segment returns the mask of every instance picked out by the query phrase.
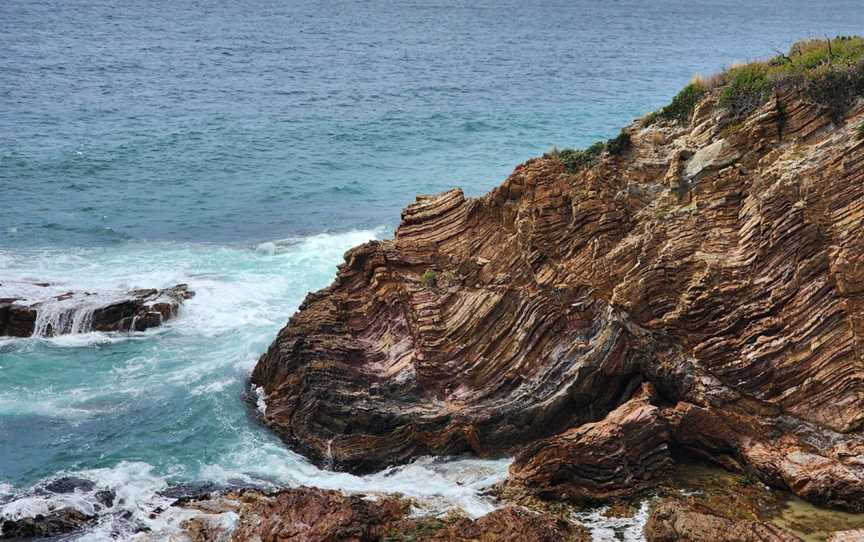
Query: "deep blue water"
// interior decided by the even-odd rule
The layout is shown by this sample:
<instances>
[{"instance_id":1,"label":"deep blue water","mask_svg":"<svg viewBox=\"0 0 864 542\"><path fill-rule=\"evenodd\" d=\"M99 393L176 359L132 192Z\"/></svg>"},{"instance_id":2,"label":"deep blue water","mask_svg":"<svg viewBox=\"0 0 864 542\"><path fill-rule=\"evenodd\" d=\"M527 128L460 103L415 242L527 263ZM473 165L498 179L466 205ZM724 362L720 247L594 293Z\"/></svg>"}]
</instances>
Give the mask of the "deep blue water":
<instances>
[{"instance_id":1,"label":"deep blue water","mask_svg":"<svg viewBox=\"0 0 864 542\"><path fill-rule=\"evenodd\" d=\"M723 1L419 2L117 1L3 0L0 4L0 280L45 279L67 287L118 290L188 282L198 293L174 324L132 337L91 333L56 339L8 340L0 344L0 498L0 516L42 509L48 501L29 495L34 484L62 473L79 473L129 494L125 505L142 523L161 501L155 493L170 481L236 479L397 490L441 497L482 512L486 506L473 490L504 473L506 462L419 464L386 476L359 478L321 472L290 452L256 423L241 398L251 366L308 290L328 284L344 250L366 239L390 235L401 208L417 195L459 186L477 196L501 182L517 163L553 147L582 146L613 136L627 122L666 103L695 73L710 74L733 62L768 56L801 38L863 32L864 12L860 1ZM126 537L129 527L113 516L103 522L99 537Z\"/></svg>"}]
</instances>

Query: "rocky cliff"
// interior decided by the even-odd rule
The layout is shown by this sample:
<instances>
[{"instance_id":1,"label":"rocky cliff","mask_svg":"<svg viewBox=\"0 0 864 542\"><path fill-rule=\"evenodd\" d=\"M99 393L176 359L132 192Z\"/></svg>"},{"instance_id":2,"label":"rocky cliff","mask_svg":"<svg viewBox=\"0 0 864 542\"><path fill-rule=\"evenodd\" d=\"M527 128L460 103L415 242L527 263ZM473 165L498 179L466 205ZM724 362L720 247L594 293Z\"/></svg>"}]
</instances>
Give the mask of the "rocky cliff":
<instances>
[{"instance_id":1,"label":"rocky cliff","mask_svg":"<svg viewBox=\"0 0 864 542\"><path fill-rule=\"evenodd\" d=\"M783 80L747 103L730 91L735 77L700 84L683 114L673 107L629 125L616 140L588 151L552 154L521 164L503 184L482 198L466 198L458 188L436 196L423 196L405 209L394 239L367 243L348 252L332 285L309 296L257 364L251 381L262 389L267 406L264 421L294 447L323 466L365 473L427 454L515 455L508 487L545 497L592 500L624 495L652 486L684 451L820 503L864 511L864 138L864 84L850 67L843 107L815 93L823 79Z\"/></svg>"}]
</instances>

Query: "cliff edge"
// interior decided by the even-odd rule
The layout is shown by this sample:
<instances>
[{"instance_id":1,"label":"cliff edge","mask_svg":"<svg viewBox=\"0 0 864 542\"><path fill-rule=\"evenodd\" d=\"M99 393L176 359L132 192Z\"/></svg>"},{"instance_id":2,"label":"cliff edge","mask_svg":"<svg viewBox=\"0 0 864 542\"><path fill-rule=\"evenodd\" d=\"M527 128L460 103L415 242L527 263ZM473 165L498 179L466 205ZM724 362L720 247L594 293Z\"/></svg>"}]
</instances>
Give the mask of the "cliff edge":
<instances>
[{"instance_id":1,"label":"cliff edge","mask_svg":"<svg viewBox=\"0 0 864 542\"><path fill-rule=\"evenodd\" d=\"M822 504L864 511L864 63L864 39L842 38L797 44L788 55L732 68L714 78L692 82L669 106L626 127L617 138L582 151L557 151L519 166L503 184L480 199L466 198L459 189L420 198L405 209L393 240L371 242L348 251L332 285L309 295L257 364L251 382L262 388L267 407L264 421L296 449L329 468L368 472L428 454L516 455L507 487L549 498L604 500L652 487L674 463L678 452L687 452Z\"/></svg>"}]
</instances>

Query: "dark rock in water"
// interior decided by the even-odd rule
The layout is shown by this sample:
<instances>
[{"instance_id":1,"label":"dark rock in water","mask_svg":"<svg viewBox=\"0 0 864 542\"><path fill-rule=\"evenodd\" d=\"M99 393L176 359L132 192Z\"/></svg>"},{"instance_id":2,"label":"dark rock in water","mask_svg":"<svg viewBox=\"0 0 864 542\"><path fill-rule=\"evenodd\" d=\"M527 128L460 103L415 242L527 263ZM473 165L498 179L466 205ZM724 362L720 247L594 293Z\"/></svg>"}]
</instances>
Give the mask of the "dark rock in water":
<instances>
[{"instance_id":1,"label":"dark rock in water","mask_svg":"<svg viewBox=\"0 0 864 542\"><path fill-rule=\"evenodd\" d=\"M141 289L119 294L97 294L90 292L66 292L59 294L48 289L50 285L27 283L29 289L27 297L0 297L0 336L28 337L34 335L49 336L90 331L139 331L158 326L176 315L181 304L195 295L185 283L166 289ZM46 289L43 295L39 294L39 289Z\"/></svg>"},{"instance_id":2,"label":"dark rock in water","mask_svg":"<svg viewBox=\"0 0 864 542\"><path fill-rule=\"evenodd\" d=\"M100 504L106 508L112 507L116 498L116 493L112 490L100 490L95 493L95 498Z\"/></svg>"},{"instance_id":3,"label":"dark rock in water","mask_svg":"<svg viewBox=\"0 0 864 542\"><path fill-rule=\"evenodd\" d=\"M84 492L92 491L95 487L95 483L90 480L71 476L59 478L50 482L44 486L44 489L54 493L71 493L77 490Z\"/></svg>"},{"instance_id":4,"label":"dark rock in water","mask_svg":"<svg viewBox=\"0 0 864 542\"><path fill-rule=\"evenodd\" d=\"M72 533L80 530L91 525L95 522L95 516L90 516L71 508L64 508L46 515L42 515L14 520L4 520L0 529L0 539L7 540L14 540L40 538L55 537Z\"/></svg>"},{"instance_id":5,"label":"dark rock in water","mask_svg":"<svg viewBox=\"0 0 864 542\"><path fill-rule=\"evenodd\" d=\"M183 500L194 500L207 497L220 491L227 490L227 486L222 485L207 481L200 482L186 482L173 485L166 489L159 492L159 496Z\"/></svg>"},{"instance_id":6,"label":"dark rock in water","mask_svg":"<svg viewBox=\"0 0 864 542\"><path fill-rule=\"evenodd\" d=\"M799 537L775 525L769 523L725 517L716 511L703 505L681 499L668 499L657 504L653 510L644 530L645 539L649 542L802 542Z\"/></svg>"}]
</instances>

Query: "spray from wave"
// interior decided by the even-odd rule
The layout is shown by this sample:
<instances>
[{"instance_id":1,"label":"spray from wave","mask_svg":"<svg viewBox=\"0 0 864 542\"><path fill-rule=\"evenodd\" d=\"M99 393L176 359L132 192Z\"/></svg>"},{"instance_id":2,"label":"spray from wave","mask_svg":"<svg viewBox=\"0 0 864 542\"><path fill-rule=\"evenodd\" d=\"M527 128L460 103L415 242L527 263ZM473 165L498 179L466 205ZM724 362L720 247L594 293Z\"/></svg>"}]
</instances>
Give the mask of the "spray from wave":
<instances>
[{"instance_id":1,"label":"spray from wave","mask_svg":"<svg viewBox=\"0 0 864 542\"><path fill-rule=\"evenodd\" d=\"M6 433L0 443L0 516L13 519L70 507L97 518L96 524L82 536L88 540L126 539L147 530L152 538L174 536L190 512L171 506L170 488L189 483L271 488L304 485L348 491L400 493L423 500L432 510L458 506L474 517L491 511L494 505L481 494L483 489L505 478L508 461L422 459L405 466L362 477L320 470L287 448L255 420L242 400L253 364L307 293L329 284L345 250L381 235L381 229L272 241L251 246L130 243L112 247L25 253L0 253L8 280L56 282L75 290L125 290L188 283L197 295L182 306L179 317L160 328L126 334L87 332L85 307L58 305L39 325L68 328L81 333L5 341L0 347L0 418ZM66 492L51 491L51 483L66 476L89 482Z\"/></svg>"}]
</instances>

